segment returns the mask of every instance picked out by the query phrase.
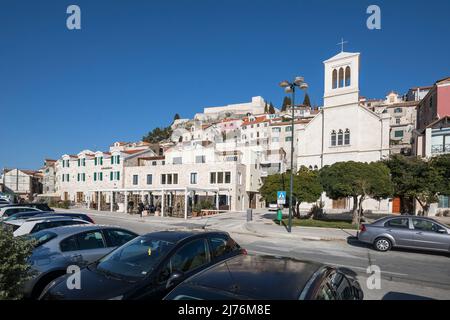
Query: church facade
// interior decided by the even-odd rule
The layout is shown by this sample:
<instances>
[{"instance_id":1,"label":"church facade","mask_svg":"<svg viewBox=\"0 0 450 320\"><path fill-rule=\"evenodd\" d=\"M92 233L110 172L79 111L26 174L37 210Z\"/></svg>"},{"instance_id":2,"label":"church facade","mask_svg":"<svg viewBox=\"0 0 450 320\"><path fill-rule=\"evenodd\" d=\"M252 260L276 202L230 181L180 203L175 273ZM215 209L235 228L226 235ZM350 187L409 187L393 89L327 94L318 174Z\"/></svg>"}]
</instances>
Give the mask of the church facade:
<instances>
[{"instance_id":1,"label":"church facade","mask_svg":"<svg viewBox=\"0 0 450 320\"><path fill-rule=\"evenodd\" d=\"M324 104L319 113L307 124L297 130L297 167L304 166L311 168L319 168L339 162L351 161L366 162L375 162L389 157L390 123L390 114L377 114L359 104L359 83L360 53L342 52L324 62ZM387 200L379 201L370 199L363 202L364 210L371 210L375 212L390 212L391 203ZM350 199L332 200L322 196L325 208L329 210L335 209L340 210L351 209Z\"/></svg>"}]
</instances>

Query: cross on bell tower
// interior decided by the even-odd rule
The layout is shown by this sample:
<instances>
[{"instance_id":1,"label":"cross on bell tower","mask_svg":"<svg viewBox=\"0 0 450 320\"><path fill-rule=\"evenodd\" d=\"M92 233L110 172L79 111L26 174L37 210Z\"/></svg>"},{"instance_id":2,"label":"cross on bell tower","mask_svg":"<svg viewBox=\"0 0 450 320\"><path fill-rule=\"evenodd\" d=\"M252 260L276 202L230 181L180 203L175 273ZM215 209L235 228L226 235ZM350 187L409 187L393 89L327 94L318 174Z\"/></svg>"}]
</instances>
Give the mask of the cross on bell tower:
<instances>
[{"instance_id":1,"label":"cross on bell tower","mask_svg":"<svg viewBox=\"0 0 450 320\"><path fill-rule=\"evenodd\" d=\"M347 44L348 42L349 41L344 41L343 37L342 39L341 37L341 42L336 45L341 45L341 52L344 52L344 44Z\"/></svg>"}]
</instances>

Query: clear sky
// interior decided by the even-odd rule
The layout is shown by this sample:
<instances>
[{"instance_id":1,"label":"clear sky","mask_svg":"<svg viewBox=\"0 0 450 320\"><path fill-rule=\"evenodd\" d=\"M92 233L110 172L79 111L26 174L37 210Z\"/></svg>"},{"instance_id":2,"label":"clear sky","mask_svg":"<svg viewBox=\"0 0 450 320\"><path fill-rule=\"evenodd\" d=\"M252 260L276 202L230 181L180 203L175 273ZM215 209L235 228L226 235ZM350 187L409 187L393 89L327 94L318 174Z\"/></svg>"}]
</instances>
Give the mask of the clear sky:
<instances>
[{"instance_id":1,"label":"clear sky","mask_svg":"<svg viewBox=\"0 0 450 320\"><path fill-rule=\"evenodd\" d=\"M360 94L370 98L382 98L391 89L404 94L409 87L432 84L437 80L450 75L450 24L448 20L450 0L413 1L401 0L390 1L260 0L69 0L37 1L0 0L0 167L39 168L45 158L57 158L66 153L76 153L84 149L106 150L113 141L135 141L155 127L170 125L175 113L190 118L204 107L250 101L251 97L259 95L279 106L284 95L278 84L281 80L303 75L310 86L312 104L321 104L323 91L323 61L339 52L337 44L343 36L349 43L345 51L361 52ZM81 7L81 30L70 31L66 27L66 9L72 3ZM381 6L382 30L368 30L366 9L371 3Z\"/></svg>"}]
</instances>

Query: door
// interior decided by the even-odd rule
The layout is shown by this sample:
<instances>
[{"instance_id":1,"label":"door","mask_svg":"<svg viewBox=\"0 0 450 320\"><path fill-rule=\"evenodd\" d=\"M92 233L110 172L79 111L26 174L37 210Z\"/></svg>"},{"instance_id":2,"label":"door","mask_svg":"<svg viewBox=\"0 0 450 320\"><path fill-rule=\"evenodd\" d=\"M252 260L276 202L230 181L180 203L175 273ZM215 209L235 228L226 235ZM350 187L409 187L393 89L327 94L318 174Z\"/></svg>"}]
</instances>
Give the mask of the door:
<instances>
[{"instance_id":1,"label":"door","mask_svg":"<svg viewBox=\"0 0 450 320\"><path fill-rule=\"evenodd\" d=\"M414 246L414 230L411 229L409 223L409 218L396 218L388 220L385 224L386 232L393 237L395 241L395 245L400 246Z\"/></svg>"},{"instance_id":2,"label":"door","mask_svg":"<svg viewBox=\"0 0 450 320\"><path fill-rule=\"evenodd\" d=\"M401 199L399 197L395 197L392 202L392 213L395 214L400 214L401 212Z\"/></svg>"},{"instance_id":3,"label":"door","mask_svg":"<svg viewBox=\"0 0 450 320\"><path fill-rule=\"evenodd\" d=\"M437 231L444 228L433 222L429 220L417 218L412 218L415 236L415 243L416 247L423 249L434 250L439 250L450 251L450 235L447 233L444 234Z\"/></svg>"},{"instance_id":4,"label":"door","mask_svg":"<svg viewBox=\"0 0 450 320\"><path fill-rule=\"evenodd\" d=\"M81 267L86 265L97 260L107 254L111 249L107 248L103 235L99 230L94 230L86 232L71 236L63 240L60 244L60 248L64 256L68 259L69 263L75 264Z\"/></svg>"},{"instance_id":5,"label":"door","mask_svg":"<svg viewBox=\"0 0 450 320\"><path fill-rule=\"evenodd\" d=\"M332 208L335 209L346 209L347 198L341 198L341 199L333 200L332 203Z\"/></svg>"}]
</instances>

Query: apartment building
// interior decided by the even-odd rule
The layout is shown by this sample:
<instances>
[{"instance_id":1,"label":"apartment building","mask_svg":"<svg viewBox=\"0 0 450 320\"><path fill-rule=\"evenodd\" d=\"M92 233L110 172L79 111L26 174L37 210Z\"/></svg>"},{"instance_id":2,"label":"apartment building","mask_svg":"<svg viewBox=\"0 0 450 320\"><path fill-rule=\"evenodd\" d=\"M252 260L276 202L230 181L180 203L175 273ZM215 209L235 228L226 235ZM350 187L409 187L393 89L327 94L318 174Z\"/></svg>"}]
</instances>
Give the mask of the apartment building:
<instances>
[{"instance_id":1,"label":"apartment building","mask_svg":"<svg viewBox=\"0 0 450 320\"><path fill-rule=\"evenodd\" d=\"M3 174L3 186L4 192L10 194L14 194L22 201L30 202L34 200L38 194L42 193L42 184L43 176L41 171L31 170L26 170L15 168L13 169L4 169Z\"/></svg>"}]
</instances>

